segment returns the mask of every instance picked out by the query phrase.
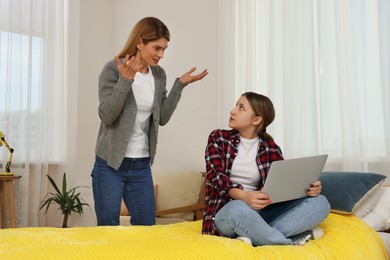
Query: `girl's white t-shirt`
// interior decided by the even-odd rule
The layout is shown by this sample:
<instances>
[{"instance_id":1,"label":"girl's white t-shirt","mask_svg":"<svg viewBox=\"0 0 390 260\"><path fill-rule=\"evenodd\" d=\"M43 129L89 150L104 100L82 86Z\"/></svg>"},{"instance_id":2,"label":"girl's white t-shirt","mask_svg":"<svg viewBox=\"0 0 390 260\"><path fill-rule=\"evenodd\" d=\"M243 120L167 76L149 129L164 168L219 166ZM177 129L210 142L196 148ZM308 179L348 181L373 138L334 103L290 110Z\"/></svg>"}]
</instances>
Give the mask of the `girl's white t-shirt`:
<instances>
[{"instance_id":1,"label":"girl's white t-shirt","mask_svg":"<svg viewBox=\"0 0 390 260\"><path fill-rule=\"evenodd\" d=\"M150 117L152 113L152 109L154 98L154 94L155 88L154 79L151 70L149 66L147 74L143 74L139 72L136 73L132 87L137 106L137 112L134 127L131 131L131 135L128 144L126 152L125 157L133 158L150 157L149 148L149 142L148 138L150 121Z\"/></svg>"},{"instance_id":2,"label":"girl's white t-shirt","mask_svg":"<svg viewBox=\"0 0 390 260\"><path fill-rule=\"evenodd\" d=\"M247 139L240 136L240 142L238 145L238 152L236 157L233 162L230 178L233 182L240 183L244 188L244 190L257 190L259 185L260 179L259 169L256 163L256 157L258 152L258 148L259 138L257 137L253 139Z\"/></svg>"}]
</instances>

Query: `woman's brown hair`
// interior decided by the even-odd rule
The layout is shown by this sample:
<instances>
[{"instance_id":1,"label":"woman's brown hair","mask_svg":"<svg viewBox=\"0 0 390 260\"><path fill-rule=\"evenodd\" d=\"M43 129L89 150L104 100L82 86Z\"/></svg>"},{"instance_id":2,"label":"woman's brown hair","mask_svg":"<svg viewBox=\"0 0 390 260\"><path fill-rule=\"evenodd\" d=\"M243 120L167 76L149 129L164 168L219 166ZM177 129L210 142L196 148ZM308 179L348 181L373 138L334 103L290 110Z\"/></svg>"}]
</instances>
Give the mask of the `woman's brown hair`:
<instances>
[{"instance_id":1,"label":"woman's brown hair","mask_svg":"<svg viewBox=\"0 0 390 260\"><path fill-rule=\"evenodd\" d=\"M166 25L157 18L153 17L146 17L137 22L130 34L128 39L125 44L122 50L118 55L119 59L125 57L126 55L135 56L137 52L137 45L140 39L142 40L145 45L152 41L157 40L161 38L165 38L168 42L170 39L170 33Z\"/></svg>"},{"instance_id":2,"label":"woman's brown hair","mask_svg":"<svg viewBox=\"0 0 390 260\"><path fill-rule=\"evenodd\" d=\"M266 127L272 123L275 117L275 112L273 104L271 100L267 97L263 95L257 93L251 92L247 92L241 95L246 97L252 109L256 115L262 117L262 122L259 126L258 130L258 134L262 136L267 140L273 140L272 136L266 132Z\"/></svg>"}]
</instances>

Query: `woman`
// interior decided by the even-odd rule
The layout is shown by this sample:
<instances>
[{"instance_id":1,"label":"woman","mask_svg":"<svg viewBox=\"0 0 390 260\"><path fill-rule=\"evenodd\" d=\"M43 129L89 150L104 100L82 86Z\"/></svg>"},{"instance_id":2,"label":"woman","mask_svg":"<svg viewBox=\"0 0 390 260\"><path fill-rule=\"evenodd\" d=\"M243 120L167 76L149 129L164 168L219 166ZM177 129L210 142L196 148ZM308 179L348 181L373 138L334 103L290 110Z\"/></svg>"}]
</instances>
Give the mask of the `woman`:
<instances>
[{"instance_id":1,"label":"woman","mask_svg":"<svg viewBox=\"0 0 390 260\"><path fill-rule=\"evenodd\" d=\"M311 184L306 191L308 197L287 202L277 203L270 205L272 198L261 192L270 166L273 161L284 159L281 150L266 130L267 126L274 120L275 114L273 105L269 98L252 92L247 92L240 97L235 107L230 113L229 126L233 130L214 130L209 136L205 155L207 175L206 204L203 222L203 234L219 235L231 238L237 238L255 246L266 245L279 245L304 244L307 240L316 238L322 235L322 230L315 226L324 220L330 212L330 207L326 198L320 194L321 190L321 182L317 181Z\"/></svg>"},{"instance_id":2,"label":"woman","mask_svg":"<svg viewBox=\"0 0 390 260\"><path fill-rule=\"evenodd\" d=\"M98 225L119 225L120 207L123 199L131 215L131 225L155 225L155 205L153 183L151 172L151 167L156 151L158 131L159 125L165 125L172 115L180 99L181 93L187 84L200 80L208 74L207 69L196 75L190 75L197 69L193 68L176 80L168 96L167 95L165 71L158 64L168 46L170 35L168 28L159 19L152 17L147 17L140 20L134 27L123 49L114 59L106 63L99 77L99 106L98 110L101 121L95 152L96 156L95 163L91 174L96 215Z\"/></svg>"}]
</instances>

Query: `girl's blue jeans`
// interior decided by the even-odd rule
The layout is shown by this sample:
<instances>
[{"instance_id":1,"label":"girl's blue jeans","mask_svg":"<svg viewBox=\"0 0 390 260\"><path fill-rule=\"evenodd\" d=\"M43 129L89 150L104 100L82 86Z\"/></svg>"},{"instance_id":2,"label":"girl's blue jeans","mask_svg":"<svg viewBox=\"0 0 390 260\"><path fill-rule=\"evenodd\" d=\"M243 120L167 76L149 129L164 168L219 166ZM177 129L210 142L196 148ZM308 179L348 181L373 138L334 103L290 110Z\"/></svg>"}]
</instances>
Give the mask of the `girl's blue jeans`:
<instances>
[{"instance_id":1,"label":"girl's blue jeans","mask_svg":"<svg viewBox=\"0 0 390 260\"><path fill-rule=\"evenodd\" d=\"M240 236L249 238L254 246L267 245L287 245L292 243L290 237L301 233L312 228L321 222L329 215L330 209L329 203L324 196L320 195L316 197L307 197L291 201L279 203L269 206L265 209L257 211L252 209L248 204L240 200L232 200L222 207L216 214L214 224L217 230L227 237L234 238Z\"/></svg>"},{"instance_id":2,"label":"girl's blue jeans","mask_svg":"<svg viewBox=\"0 0 390 260\"><path fill-rule=\"evenodd\" d=\"M97 225L101 226L114 225L119 225L121 201L123 199L131 216L130 223L133 225L155 225L155 200L150 158L124 158L123 162L118 170L113 169L112 167L108 166L106 161L98 157L96 157L93 169L91 174L96 216L97 216Z\"/></svg>"}]
</instances>

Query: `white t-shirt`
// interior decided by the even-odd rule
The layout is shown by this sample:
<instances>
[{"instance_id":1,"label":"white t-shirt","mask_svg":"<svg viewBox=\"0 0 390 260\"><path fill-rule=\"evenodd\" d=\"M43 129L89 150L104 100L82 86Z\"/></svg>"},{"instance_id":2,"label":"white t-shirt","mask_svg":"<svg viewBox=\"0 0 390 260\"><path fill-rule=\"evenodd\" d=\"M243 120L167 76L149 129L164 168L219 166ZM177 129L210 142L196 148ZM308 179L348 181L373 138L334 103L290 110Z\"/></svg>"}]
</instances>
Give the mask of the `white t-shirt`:
<instances>
[{"instance_id":1,"label":"white t-shirt","mask_svg":"<svg viewBox=\"0 0 390 260\"><path fill-rule=\"evenodd\" d=\"M132 87L137 106L137 112L134 127L131 132L130 140L129 141L126 152L125 157L133 158L148 157L150 156L149 149L149 143L148 138L150 121L150 117L152 113L152 109L154 98L154 94L155 88L154 79L151 70L149 66L147 74L143 74L139 72L136 73Z\"/></svg>"},{"instance_id":2,"label":"white t-shirt","mask_svg":"<svg viewBox=\"0 0 390 260\"><path fill-rule=\"evenodd\" d=\"M252 139L247 139L240 136L240 142L238 145L238 152L236 157L233 162L230 178L232 181L243 185L244 190L257 190L259 185L260 179L259 169L256 163L256 157L258 150L259 137Z\"/></svg>"}]
</instances>

